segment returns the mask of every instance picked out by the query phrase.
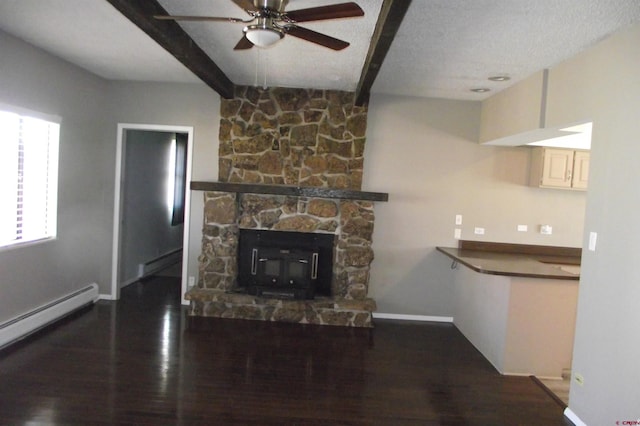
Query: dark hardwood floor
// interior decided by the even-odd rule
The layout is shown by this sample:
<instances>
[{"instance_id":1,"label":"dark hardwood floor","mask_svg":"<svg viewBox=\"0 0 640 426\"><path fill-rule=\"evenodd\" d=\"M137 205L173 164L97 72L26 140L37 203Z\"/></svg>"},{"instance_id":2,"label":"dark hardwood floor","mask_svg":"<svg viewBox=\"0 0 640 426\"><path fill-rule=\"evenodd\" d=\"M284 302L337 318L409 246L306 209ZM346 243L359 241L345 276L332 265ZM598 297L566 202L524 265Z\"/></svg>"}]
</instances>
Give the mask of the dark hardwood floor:
<instances>
[{"instance_id":1,"label":"dark hardwood floor","mask_svg":"<svg viewBox=\"0 0 640 426\"><path fill-rule=\"evenodd\" d=\"M29 424L91 425L106 424L169 425L177 424L230 425L570 425L558 404L528 377L502 377L451 324L378 321L374 330L215 319L189 320L179 302L179 284L176 278L158 277L124 288L120 302L102 302L0 352L0 424L14 425Z\"/></svg>"}]
</instances>

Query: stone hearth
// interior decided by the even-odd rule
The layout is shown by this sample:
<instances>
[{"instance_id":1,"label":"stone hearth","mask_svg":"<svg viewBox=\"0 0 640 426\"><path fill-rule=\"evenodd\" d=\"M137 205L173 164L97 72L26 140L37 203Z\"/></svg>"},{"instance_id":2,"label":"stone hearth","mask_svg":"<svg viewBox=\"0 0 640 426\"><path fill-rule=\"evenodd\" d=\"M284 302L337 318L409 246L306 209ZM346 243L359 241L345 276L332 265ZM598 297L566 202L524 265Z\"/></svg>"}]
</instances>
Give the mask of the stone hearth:
<instances>
[{"instance_id":1,"label":"stone hearth","mask_svg":"<svg viewBox=\"0 0 640 426\"><path fill-rule=\"evenodd\" d=\"M190 315L199 316L298 323L307 324L330 325L362 327L372 327L371 312L375 311L376 305L372 299L359 300L319 298L310 301L304 300L283 300L255 297L250 295L229 293L222 291L214 291L196 288L190 291L186 296L191 302Z\"/></svg>"},{"instance_id":2,"label":"stone hearth","mask_svg":"<svg viewBox=\"0 0 640 426\"><path fill-rule=\"evenodd\" d=\"M198 284L184 296L191 301L190 315L347 326L371 327L375 301L368 297L370 264L375 256L371 247L374 222L373 201L387 201L387 194L361 191L367 108L353 106L353 93L317 90L240 88L234 100L222 100L221 108L219 166L219 182L192 182L191 189L204 191L204 214L203 239ZM312 300L279 300L237 293L239 229L247 229L334 234L333 265L330 297L317 297Z\"/></svg>"}]
</instances>

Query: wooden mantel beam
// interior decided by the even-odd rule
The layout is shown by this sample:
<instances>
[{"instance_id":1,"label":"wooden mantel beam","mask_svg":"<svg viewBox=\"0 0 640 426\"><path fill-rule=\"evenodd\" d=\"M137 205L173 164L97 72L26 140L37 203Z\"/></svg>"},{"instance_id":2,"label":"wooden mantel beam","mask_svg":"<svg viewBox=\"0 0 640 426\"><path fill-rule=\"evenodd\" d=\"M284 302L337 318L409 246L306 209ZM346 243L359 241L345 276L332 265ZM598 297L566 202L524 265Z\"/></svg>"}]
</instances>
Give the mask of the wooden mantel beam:
<instances>
[{"instance_id":1,"label":"wooden mantel beam","mask_svg":"<svg viewBox=\"0 0 640 426\"><path fill-rule=\"evenodd\" d=\"M254 184L246 183L212 182L200 181L191 181L190 190L229 192L256 194L263 194L282 195L298 197L311 197L335 199L343 199L367 201L387 202L389 197L388 193L368 192L356 190L316 187L303 187L287 185Z\"/></svg>"},{"instance_id":2,"label":"wooden mantel beam","mask_svg":"<svg viewBox=\"0 0 640 426\"><path fill-rule=\"evenodd\" d=\"M368 102L371 88L375 80L393 40L411 3L411 0L384 0L374 32L368 53L356 91L356 99L355 104L361 106Z\"/></svg>"},{"instance_id":3,"label":"wooden mantel beam","mask_svg":"<svg viewBox=\"0 0 640 426\"><path fill-rule=\"evenodd\" d=\"M211 59L175 21L154 19L153 15L168 15L167 11L155 0L106 0L113 6L183 64L205 83L226 99L232 98L234 94L234 84Z\"/></svg>"}]
</instances>

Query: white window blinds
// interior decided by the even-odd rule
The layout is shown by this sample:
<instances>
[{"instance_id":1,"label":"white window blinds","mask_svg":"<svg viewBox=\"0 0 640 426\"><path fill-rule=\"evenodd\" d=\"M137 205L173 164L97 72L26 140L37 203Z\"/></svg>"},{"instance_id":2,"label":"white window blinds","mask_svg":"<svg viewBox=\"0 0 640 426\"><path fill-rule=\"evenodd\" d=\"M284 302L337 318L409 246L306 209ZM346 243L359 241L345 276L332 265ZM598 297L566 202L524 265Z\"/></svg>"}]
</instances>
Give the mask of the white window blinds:
<instances>
[{"instance_id":1,"label":"white window blinds","mask_svg":"<svg viewBox=\"0 0 640 426\"><path fill-rule=\"evenodd\" d=\"M59 124L54 122L6 111L0 111L0 199L2 203L0 210L0 247L25 242L54 237L56 233L57 185L58 165Z\"/></svg>"}]
</instances>

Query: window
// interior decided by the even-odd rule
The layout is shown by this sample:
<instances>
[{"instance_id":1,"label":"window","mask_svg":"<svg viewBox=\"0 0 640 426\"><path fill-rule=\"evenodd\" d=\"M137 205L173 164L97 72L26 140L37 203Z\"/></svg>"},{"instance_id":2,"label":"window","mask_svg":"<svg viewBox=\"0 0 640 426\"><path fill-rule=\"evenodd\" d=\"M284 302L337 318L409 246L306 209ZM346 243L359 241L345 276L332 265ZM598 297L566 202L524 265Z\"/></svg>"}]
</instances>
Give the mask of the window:
<instances>
[{"instance_id":1,"label":"window","mask_svg":"<svg viewBox=\"0 0 640 426\"><path fill-rule=\"evenodd\" d=\"M57 216L57 191L59 123L41 118L37 118L38 114L26 115L12 111L0 110L0 199L2 203L0 210L0 248L26 242L55 237Z\"/></svg>"},{"instance_id":2,"label":"window","mask_svg":"<svg viewBox=\"0 0 640 426\"><path fill-rule=\"evenodd\" d=\"M184 223L184 217L186 189L186 177L187 155L188 135L185 133L176 133L174 138L171 143L169 161L169 177L167 198L168 208L171 219L171 225L174 226Z\"/></svg>"}]
</instances>

